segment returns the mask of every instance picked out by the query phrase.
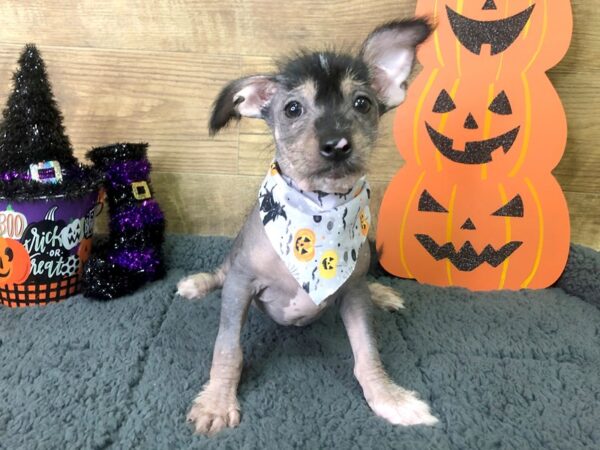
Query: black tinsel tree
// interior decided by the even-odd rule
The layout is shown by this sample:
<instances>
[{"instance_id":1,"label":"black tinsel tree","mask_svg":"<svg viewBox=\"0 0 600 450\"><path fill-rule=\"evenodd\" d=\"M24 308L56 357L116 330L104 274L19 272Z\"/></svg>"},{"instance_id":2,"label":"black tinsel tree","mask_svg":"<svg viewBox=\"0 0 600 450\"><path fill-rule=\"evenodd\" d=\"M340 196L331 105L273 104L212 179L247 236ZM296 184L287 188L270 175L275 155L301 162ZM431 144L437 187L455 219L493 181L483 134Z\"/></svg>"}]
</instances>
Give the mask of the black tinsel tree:
<instances>
[{"instance_id":1,"label":"black tinsel tree","mask_svg":"<svg viewBox=\"0 0 600 450\"><path fill-rule=\"evenodd\" d=\"M47 75L45 65L36 47L31 44L26 46L19 60L19 68L13 75L14 88L12 93L8 99L6 107L3 112L3 121L0 126L0 172L5 172L9 170L27 170L30 164L46 161L58 161L63 167L76 164L72 146L62 123L63 118L55 101Z\"/></svg>"}]
</instances>

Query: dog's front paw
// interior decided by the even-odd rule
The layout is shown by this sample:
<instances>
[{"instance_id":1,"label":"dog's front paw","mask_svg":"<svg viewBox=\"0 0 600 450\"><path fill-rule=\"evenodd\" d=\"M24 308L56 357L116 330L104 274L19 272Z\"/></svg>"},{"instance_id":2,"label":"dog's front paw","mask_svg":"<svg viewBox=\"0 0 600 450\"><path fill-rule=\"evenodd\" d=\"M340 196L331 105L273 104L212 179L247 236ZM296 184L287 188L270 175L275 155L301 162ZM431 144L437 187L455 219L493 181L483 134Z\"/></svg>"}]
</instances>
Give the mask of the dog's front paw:
<instances>
[{"instance_id":1,"label":"dog's front paw","mask_svg":"<svg viewBox=\"0 0 600 450\"><path fill-rule=\"evenodd\" d=\"M392 383L390 383L382 389L378 390L368 402L372 410L379 416L385 419L395 425L402 425L406 426L415 425L434 425L439 421L431 414L429 406L424 401L420 400L414 392L408 391Z\"/></svg>"},{"instance_id":2,"label":"dog's front paw","mask_svg":"<svg viewBox=\"0 0 600 450\"><path fill-rule=\"evenodd\" d=\"M196 398L187 416L188 422L192 423L196 433L211 436L228 427L235 427L239 425L240 421L240 408L236 398L235 393L226 393L219 389L212 388L208 385Z\"/></svg>"}]
</instances>

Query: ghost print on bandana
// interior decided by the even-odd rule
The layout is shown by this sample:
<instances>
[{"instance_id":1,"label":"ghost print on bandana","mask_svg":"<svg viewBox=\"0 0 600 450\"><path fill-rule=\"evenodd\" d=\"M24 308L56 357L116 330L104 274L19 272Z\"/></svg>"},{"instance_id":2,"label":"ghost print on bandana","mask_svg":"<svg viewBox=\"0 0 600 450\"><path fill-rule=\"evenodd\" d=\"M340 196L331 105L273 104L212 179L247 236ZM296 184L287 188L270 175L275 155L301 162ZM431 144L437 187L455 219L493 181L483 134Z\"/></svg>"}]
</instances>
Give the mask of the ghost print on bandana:
<instances>
[{"instance_id":1,"label":"ghost print on bandana","mask_svg":"<svg viewBox=\"0 0 600 450\"><path fill-rule=\"evenodd\" d=\"M308 192L300 190L291 179L281 174L274 161L259 190L259 212L266 233L272 245L298 283L317 305L338 290L353 272L361 246L366 240L370 224L369 198L370 194L369 185L363 176L348 192L330 194L318 191Z\"/></svg>"}]
</instances>

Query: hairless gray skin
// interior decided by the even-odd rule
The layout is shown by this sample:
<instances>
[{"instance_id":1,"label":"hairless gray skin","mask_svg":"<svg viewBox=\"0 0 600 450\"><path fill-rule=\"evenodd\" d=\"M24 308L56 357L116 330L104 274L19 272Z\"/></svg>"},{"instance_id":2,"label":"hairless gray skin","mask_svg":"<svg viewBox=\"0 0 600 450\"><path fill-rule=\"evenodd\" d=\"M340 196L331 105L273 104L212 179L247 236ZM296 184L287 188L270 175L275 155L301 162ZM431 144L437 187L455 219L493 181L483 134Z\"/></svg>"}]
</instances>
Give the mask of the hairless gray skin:
<instances>
[{"instance_id":1,"label":"hairless gray skin","mask_svg":"<svg viewBox=\"0 0 600 450\"><path fill-rule=\"evenodd\" d=\"M426 20L416 19L389 23L374 30L364 42L357 57L330 52L302 53L282 63L277 74L249 76L232 82L224 88L215 102L209 129L213 135L232 120L244 116L264 119L272 130L276 146L275 158L282 173L294 180L301 189L331 193L347 192L365 172L368 158L377 136L377 128L380 115L401 103L405 99L407 81L413 65L415 49L432 31ZM215 273L200 273L181 280L177 287L180 295L189 298L204 296L213 289L222 287L222 309L209 380L196 398L188 416L197 433L213 435L226 427L234 427L240 423L240 408L236 396L243 360L240 335L250 304L254 304L280 324L302 326L317 319L326 307L337 303L350 340L355 362L354 373L372 410L391 423L400 425L433 424L437 422L426 403L418 399L416 394L397 386L384 371L370 322L371 296L376 304L393 309L402 308L402 301L392 290L376 284L368 285L366 279L370 258L369 245L362 245L353 274L336 293L317 306L300 286L273 248L264 230L256 205L234 242L231 252Z\"/></svg>"}]
</instances>

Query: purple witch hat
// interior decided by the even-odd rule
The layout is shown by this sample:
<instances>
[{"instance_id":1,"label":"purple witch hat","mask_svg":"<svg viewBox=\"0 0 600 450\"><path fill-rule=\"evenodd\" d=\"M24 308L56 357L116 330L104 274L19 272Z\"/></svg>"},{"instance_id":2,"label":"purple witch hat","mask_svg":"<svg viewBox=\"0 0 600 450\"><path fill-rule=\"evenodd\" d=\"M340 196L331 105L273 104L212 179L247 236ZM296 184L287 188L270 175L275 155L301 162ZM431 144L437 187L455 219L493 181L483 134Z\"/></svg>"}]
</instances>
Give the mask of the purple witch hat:
<instances>
[{"instance_id":1,"label":"purple witch hat","mask_svg":"<svg viewBox=\"0 0 600 450\"><path fill-rule=\"evenodd\" d=\"M97 170L105 174L105 185L110 217L108 242L103 245L98 253L92 257L85 267L83 283L84 296L100 299L111 299L132 293L145 283L160 278L164 275L164 260L162 250L165 226L164 215L154 197L150 185L151 166L147 158L147 144L132 144L124 143L92 149L87 155Z\"/></svg>"}]
</instances>

